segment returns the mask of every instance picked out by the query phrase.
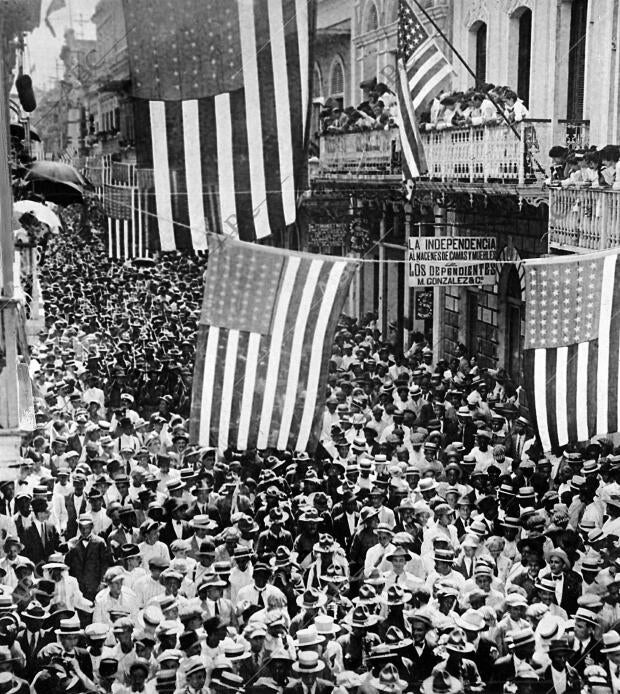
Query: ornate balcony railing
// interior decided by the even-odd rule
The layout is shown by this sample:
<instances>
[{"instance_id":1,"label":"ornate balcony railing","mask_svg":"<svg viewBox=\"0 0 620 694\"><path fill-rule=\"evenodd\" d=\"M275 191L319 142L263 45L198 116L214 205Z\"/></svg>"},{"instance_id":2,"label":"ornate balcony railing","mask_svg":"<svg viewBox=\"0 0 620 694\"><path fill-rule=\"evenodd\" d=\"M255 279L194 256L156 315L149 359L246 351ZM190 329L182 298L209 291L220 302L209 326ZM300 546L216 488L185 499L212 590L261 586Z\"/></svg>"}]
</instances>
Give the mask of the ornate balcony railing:
<instances>
[{"instance_id":1,"label":"ornate balcony railing","mask_svg":"<svg viewBox=\"0 0 620 694\"><path fill-rule=\"evenodd\" d=\"M606 249L620 246L620 191L596 188L551 188L549 192L549 246L556 249L574 252L583 252Z\"/></svg>"},{"instance_id":2,"label":"ornate balcony railing","mask_svg":"<svg viewBox=\"0 0 620 694\"><path fill-rule=\"evenodd\" d=\"M547 163L547 153L551 145L552 134L551 121L530 119L514 124L519 137L506 125L483 125L426 132L422 134L430 180L457 181L475 183L508 183L524 185L545 177L538 165L545 170Z\"/></svg>"},{"instance_id":3,"label":"ornate balcony railing","mask_svg":"<svg viewBox=\"0 0 620 694\"><path fill-rule=\"evenodd\" d=\"M552 143L552 124L550 120L529 119L514 125L519 137L505 125L463 127L425 132L421 135L428 167L428 179L435 181L473 183L506 183L522 185L543 179L548 163L547 153ZM400 178L400 140L398 128L387 130L374 130L321 136L319 161L310 172L310 178L340 178L344 177L369 178Z\"/></svg>"},{"instance_id":4,"label":"ornate balcony railing","mask_svg":"<svg viewBox=\"0 0 620 694\"><path fill-rule=\"evenodd\" d=\"M388 130L370 130L358 132L326 134L320 138L320 153L318 167L315 173L320 177L340 177L344 176L361 177L380 177L393 176L400 177L401 173L400 162L400 142L398 129L393 128Z\"/></svg>"}]
</instances>

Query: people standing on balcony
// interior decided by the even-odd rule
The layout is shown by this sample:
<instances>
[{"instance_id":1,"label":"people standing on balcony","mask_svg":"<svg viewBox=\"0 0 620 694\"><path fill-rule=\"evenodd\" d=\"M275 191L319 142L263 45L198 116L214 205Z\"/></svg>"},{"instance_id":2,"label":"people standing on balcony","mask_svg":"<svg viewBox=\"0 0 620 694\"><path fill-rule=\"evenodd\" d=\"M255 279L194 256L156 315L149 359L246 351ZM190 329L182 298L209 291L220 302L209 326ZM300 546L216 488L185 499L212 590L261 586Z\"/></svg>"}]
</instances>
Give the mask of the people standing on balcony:
<instances>
[{"instance_id":1,"label":"people standing on balcony","mask_svg":"<svg viewBox=\"0 0 620 694\"><path fill-rule=\"evenodd\" d=\"M620 190L620 148L616 145L608 144L599 151L600 160L602 165L601 172L602 178L606 187L610 187L615 190Z\"/></svg>"},{"instance_id":2,"label":"people standing on balcony","mask_svg":"<svg viewBox=\"0 0 620 694\"><path fill-rule=\"evenodd\" d=\"M545 181L547 185L557 185L563 180L568 178L569 173L566 162L569 152L568 148L558 145L553 145L549 151L549 156L551 160L550 171L550 175Z\"/></svg>"},{"instance_id":3,"label":"people standing on balcony","mask_svg":"<svg viewBox=\"0 0 620 694\"><path fill-rule=\"evenodd\" d=\"M503 92L504 112L510 122L520 122L529 117L529 112L522 100L518 98L517 94L511 90L507 90Z\"/></svg>"}]
</instances>

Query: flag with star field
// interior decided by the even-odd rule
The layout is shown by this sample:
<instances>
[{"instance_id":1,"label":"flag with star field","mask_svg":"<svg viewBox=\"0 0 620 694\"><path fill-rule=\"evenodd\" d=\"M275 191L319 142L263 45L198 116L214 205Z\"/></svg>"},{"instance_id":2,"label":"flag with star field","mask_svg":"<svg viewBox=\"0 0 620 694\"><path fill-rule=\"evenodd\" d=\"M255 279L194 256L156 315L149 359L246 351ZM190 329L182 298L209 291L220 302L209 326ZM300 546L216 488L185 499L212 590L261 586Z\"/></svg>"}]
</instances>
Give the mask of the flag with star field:
<instances>
[{"instance_id":1,"label":"flag with star field","mask_svg":"<svg viewBox=\"0 0 620 694\"><path fill-rule=\"evenodd\" d=\"M526 300L524 373L532 417L536 425L543 448L546 452L564 444L585 441L595 436L619 431L620 403L619 363L620 357L620 267L617 251L594 254L528 261L526 269Z\"/></svg>"},{"instance_id":2,"label":"flag with star field","mask_svg":"<svg viewBox=\"0 0 620 694\"><path fill-rule=\"evenodd\" d=\"M155 221L159 248L163 251L182 249L206 250L208 232L222 233L248 241L260 239L296 221L296 185L303 170L311 75L309 67L315 0L124 0L124 13L135 110L136 161L142 170L141 179L151 192L148 211Z\"/></svg>"},{"instance_id":3,"label":"flag with star field","mask_svg":"<svg viewBox=\"0 0 620 694\"><path fill-rule=\"evenodd\" d=\"M199 445L242 450L269 448L299 450L314 449L318 439L332 340L356 264L343 258L297 253L216 236L211 243L205 280L203 306L199 323L190 420L190 438Z\"/></svg>"}]
</instances>

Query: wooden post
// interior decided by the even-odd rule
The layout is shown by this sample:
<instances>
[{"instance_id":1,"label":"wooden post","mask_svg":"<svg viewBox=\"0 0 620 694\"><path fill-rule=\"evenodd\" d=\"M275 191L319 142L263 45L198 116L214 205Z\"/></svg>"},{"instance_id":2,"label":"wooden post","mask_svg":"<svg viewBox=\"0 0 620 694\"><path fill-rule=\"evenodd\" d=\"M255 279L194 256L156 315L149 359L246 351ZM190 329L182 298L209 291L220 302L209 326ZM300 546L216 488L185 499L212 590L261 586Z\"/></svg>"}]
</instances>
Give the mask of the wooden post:
<instances>
[{"instance_id":1,"label":"wooden post","mask_svg":"<svg viewBox=\"0 0 620 694\"><path fill-rule=\"evenodd\" d=\"M0 59L0 252L1 264L0 287L0 296L12 298L14 291L13 264L14 250L12 223L12 192L9 168L9 156L7 136L9 129L8 101L5 76L5 61ZM3 23L0 18L0 39L3 35Z\"/></svg>"},{"instance_id":2,"label":"wooden post","mask_svg":"<svg viewBox=\"0 0 620 694\"><path fill-rule=\"evenodd\" d=\"M385 205L382 206L382 213L379 230L379 251L378 284L378 326L384 339L387 334L387 318L384 298L385 294L385 250L383 238L385 234L386 227L385 218Z\"/></svg>"},{"instance_id":3,"label":"wooden post","mask_svg":"<svg viewBox=\"0 0 620 694\"><path fill-rule=\"evenodd\" d=\"M434 358L435 361L443 356L441 353L443 341L445 288L437 286L433 288L433 332L432 334ZM434 235L437 237L445 235L446 228L445 226L447 217L446 208L444 205L435 204L435 226Z\"/></svg>"},{"instance_id":4,"label":"wooden post","mask_svg":"<svg viewBox=\"0 0 620 694\"><path fill-rule=\"evenodd\" d=\"M404 263L404 280L403 327L402 334L403 352L409 348L408 339L409 330L412 328L412 319L411 300L412 290L409 285L409 271L408 262ZM405 261L407 261L408 255L408 248L409 238L411 234L412 218L412 207L408 202L405 206Z\"/></svg>"}]
</instances>

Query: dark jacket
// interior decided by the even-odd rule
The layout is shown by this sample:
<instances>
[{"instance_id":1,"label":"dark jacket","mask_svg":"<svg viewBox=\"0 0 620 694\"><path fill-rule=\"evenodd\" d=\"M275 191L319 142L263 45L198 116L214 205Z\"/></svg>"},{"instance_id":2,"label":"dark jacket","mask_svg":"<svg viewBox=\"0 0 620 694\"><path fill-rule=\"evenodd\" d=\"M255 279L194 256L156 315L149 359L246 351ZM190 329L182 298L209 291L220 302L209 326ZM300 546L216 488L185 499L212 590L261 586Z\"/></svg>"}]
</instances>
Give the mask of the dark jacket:
<instances>
[{"instance_id":1,"label":"dark jacket","mask_svg":"<svg viewBox=\"0 0 620 694\"><path fill-rule=\"evenodd\" d=\"M25 528L21 522L18 528L18 532L20 540L24 546L22 554L28 558L36 565L41 562L47 560L50 554L56 551L60 543L59 535L54 525L46 521L42 523L42 537L39 532L33 520L30 525Z\"/></svg>"},{"instance_id":2,"label":"dark jacket","mask_svg":"<svg viewBox=\"0 0 620 694\"><path fill-rule=\"evenodd\" d=\"M18 674L29 681L33 681L32 680L40 668L37 666L36 661L39 651L44 644L44 635L42 631L36 632L34 643L29 643L28 638L29 631L23 630L16 640L21 648L26 659L25 668L19 669Z\"/></svg>"},{"instance_id":3,"label":"dark jacket","mask_svg":"<svg viewBox=\"0 0 620 694\"><path fill-rule=\"evenodd\" d=\"M477 667L483 681L488 681L492 672L493 666L499 653L499 651L496 643L487 637L480 637L477 648L475 653L470 655L469 659L473 661Z\"/></svg>"},{"instance_id":4,"label":"dark jacket","mask_svg":"<svg viewBox=\"0 0 620 694\"><path fill-rule=\"evenodd\" d=\"M160 540L169 547L175 540L179 539L176 534L171 520L168 520L164 526L160 533ZM187 522L182 521L182 535L181 539L187 539L193 536L193 531L189 526Z\"/></svg>"},{"instance_id":5,"label":"dark jacket","mask_svg":"<svg viewBox=\"0 0 620 694\"><path fill-rule=\"evenodd\" d=\"M509 680L514 679L515 673L514 656L511 654L499 658L493 663L490 669L490 673L488 679L481 674L482 679L487 682L487 690L488 694L501 694L505 683Z\"/></svg>"},{"instance_id":6,"label":"dark jacket","mask_svg":"<svg viewBox=\"0 0 620 694\"><path fill-rule=\"evenodd\" d=\"M72 493L65 497L64 501L68 516L66 529L65 532L65 536L67 539L72 538L76 535L78 531L77 516L74 501L74 494ZM88 504L86 495L82 493L82 501L79 508L79 514L83 514L87 512L87 506Z\"/></svg>"},{"instance_id":7,"label":"dark jacket","mask_svg":"<svg viewBox=\"0 0 620 694\"><path fill-rule=\"evenodd\" d=\"M577 601L582 593L582 577L574 571L568 571L564 573L564 581L563 585L562 598L559 604L569 615L574 614L578 606ZM539 578L549 578L551 575L551 571L545 571Z\"/></svg>"},{"instance_id":8,"label":"dark jacket","mask_svg":"<svg viewBox=\"0 0 620 694\"><path fill-rule=\"evenodd\" d=\"M334 518L333 525L333 536L348 553L352 540L353 536L350 531L348 522L345 513L342 513ZM354 515L357 522L359 515L356 511Z\"/></svg>"},{"instance_id":9,"label":"dark jacket","mask_svg":"<svg viewBox=\"0 0 620 694\"><path fill-rule=\"evenodd\" d=\"M65 558L65 562L69 568L69 574L77 578L81 590L85 598L93 600L99 589L104 573L111 564L111 557L106 542L101 538L92 534L86 547L79 536L69 540L69 549Z\"/></svg>"},{"instance_id":10,"label":"dark jacket","mask_svg":"<svg viewBox=\"0 0 620 694\"><path fill-rule=\"evenodd\" d=\"M565 694L578 694L581 692L581 683L579 674L575 668L567 664L565 669L566 673L566 687ZM552 669L550 664L540 675L539 686L540 691L546 692L549 694L564 694L556 691L553 682L551 669Z\"/></svg>"}]
</instances>

